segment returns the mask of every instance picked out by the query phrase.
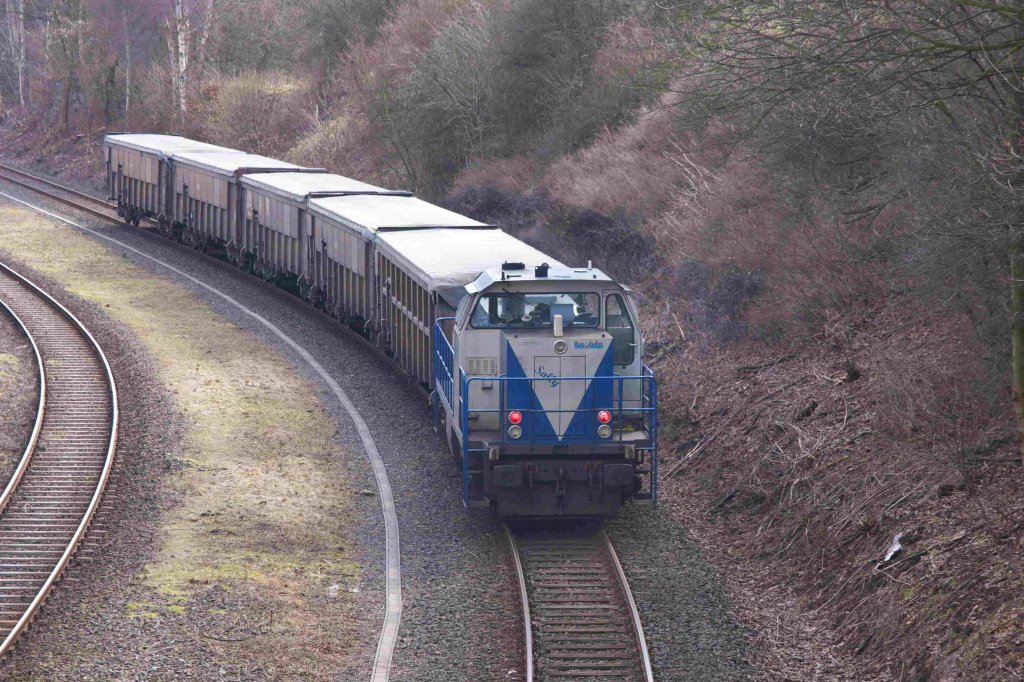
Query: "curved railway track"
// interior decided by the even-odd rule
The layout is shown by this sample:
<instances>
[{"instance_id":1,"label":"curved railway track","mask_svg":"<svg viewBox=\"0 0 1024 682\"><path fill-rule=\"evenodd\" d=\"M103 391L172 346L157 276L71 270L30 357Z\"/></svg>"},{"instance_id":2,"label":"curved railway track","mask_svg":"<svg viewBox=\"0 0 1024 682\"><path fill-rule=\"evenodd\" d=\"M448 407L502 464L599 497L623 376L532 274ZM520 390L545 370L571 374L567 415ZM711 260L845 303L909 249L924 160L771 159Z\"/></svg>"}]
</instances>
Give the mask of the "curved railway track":
<instances>
[{"instance_id":1,"label":"curved railway track","mask_svg":"<svg viewBox=\"0 0 1024 682\"><path fill-rule=\"evenodd\" d=\"M370 676L371 682L387 682L397 645L402 612L402 570L400 558L400 537L395 503L387 471L369 428L353 402L331 374L300 344L271 322L224 292L170 264L108 235L13 196L0 192L0 196L60 221L161 267L222 299L263 326L300 356L326 384L352 420L371 466L379 490L385 529L385 594L384 615ZM55 182L0 163L0 180L14 184L114 224L124 225L111 204L101 199L72 189ZM4 601L3 583L0 579L0 605ZM0 554L0 577L3 570L3 560ZM146 226L154 224L150 219L144 219ZM358 341L361 337L351 334L351 338ZM0 650L0 658L7 648Z\"/></svg>"},{"instance_id":2,"label":"curved railway track","mask_svg":"<svg viewBox=\"0 0 1024 682\"><path fill-rule=\"evenodd\" d=\"M36 421L26 449L6 489L0 495L0 638L0 657L4 656L33 621L42 605L78 550L100 503L113 464L118 428L117 390L107 359L90 333L68 310L18 273L0 263L0 308L12 317L30 341L36 356L40 390Z\"/></svg>"},{"instance_id":3,"label":"curved railway track","mask_svg":"<svg viewBox=\"0 0 1024 682\"><path fill-rule=\"evenodd\" d=\"M526 645L527 682L555 680L621 680L633 682L653 682L653 674L640 618L626 578L610 540L603 530L585 533L575 530L514 530L506 524L506 530L515 560L520 586Z\"/></svg>"}]
</instances>

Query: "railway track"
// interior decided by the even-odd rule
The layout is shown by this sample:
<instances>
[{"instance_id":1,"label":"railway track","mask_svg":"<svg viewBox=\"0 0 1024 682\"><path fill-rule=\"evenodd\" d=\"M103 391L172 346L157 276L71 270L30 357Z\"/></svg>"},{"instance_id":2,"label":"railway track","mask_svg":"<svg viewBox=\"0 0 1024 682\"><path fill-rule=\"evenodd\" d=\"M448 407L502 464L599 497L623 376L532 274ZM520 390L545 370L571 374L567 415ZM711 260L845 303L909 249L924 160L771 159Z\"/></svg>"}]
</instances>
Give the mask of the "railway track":
<instances>
[{"instance_id":1,"label":"railway track","mask_svg":"<svg viewBox=\"0 0 1024 682\"><path fill-rule=\"evenodd\" d=\"M19 274L0 263L0 308L12 317L29 340L35 352L40 388L36 421L26 449L10 481L0 497L0 638L0 658L6 654L29 626L82 543L100 503L113 463L118 427L117 390L105 355L84 326L65 308Z\"/></svg>"},{"instance_id":2,"label":"railway track","mask_svg":"<svg viewBox=\"0 0 1024 682\"><path fill-rule=\"evenodd\" d=\"M70 225L78 230L133 254L171 272L214 295L253 319L297 353L326 384L353 422L374 473L380 495L385 531L385 612L370 676L371 682L387 682L397 645L402 611L402 570L400 558L400 538L395 503L386 469L370 430L353 402L335 379L308 350L271 322L222 291L170 264L108 235L15 197L0 192L0 196ZM0 163L0 179L25 188L43 196L117 225L125 224L116 214L116 209L106 201L71 189L57 183ZM11 646L0 643L0 659ZM3 601L3 583L0 579L0 605ZM150 226L154 223L148 218L143 220L143 225ZM365 341L353 333L349 337L357 341ZM3 570L3 560L0 554L0 575ZM0 625L0 637L5 632ZM262 282L267 287L272 287L270 283Z\"/></svg>"},{"instance_id":3,"label":"railway track","mask_svg":"<svg viewBox=\"0 0 1024 682\"><path fill-rule=\"evenodd\" d=\"M609 538L603 530L583 533L578 530L514 530L506 524L506 530L515 560L519 580L526 638L527 682L555 680L621 680L633 682L653 682L653 674L640 618L627 581Z\"/></svg>"},{"instance_id":4,"label":"railway track","mask_svg":"<svg viewBox=\"0 0 1024 682\"><path fill-rule=\"evenodd\" d=\"M18 169L5 164L0 164L0 179L42 194L51 199L98 218L116 223L122 223L121 219L117 216L116 207L104 200L80 191L69 188L56 182Z\"/></svg>"}]
</instances>

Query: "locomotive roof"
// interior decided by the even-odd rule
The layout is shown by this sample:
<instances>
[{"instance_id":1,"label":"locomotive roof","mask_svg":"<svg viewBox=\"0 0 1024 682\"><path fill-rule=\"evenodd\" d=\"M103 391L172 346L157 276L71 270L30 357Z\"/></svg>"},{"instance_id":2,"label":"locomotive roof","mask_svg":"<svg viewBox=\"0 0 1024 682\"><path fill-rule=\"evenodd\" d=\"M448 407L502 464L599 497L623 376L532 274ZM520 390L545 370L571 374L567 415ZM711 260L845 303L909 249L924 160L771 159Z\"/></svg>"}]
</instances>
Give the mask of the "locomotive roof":
<instances>
[{"instance_id":1,"label":"locomotive roof","mask_svg":"<svg viewBox=\"0 0 1024 682\"><path fill-rule=\"evenodd\" d=\"M241 184L267 192L282 195L294 201L303 201L307 196L314 195L325 196L359 194L384 194L404 196L410 196L409 192L401 190L390 190L378 187L336 174L319 172L281 172L277 173L253 173L242 176Z\"/></svg>"},{"instance_id":2,"label":"locomotive roof","mask_svg":"<svg viewBox=\"0 0 1024 682\"><path fill-rule=\"evenodd\" d=\"M495 283L503 281L510 282L533 281L547 282L552 281L614 282L611 278L601 270L592 267L578 268L570 268L550 258L546 260L550 267L546 276L541 277L536 274L535 266L541 264L528 262L520 259L508 258L506 262L519 262L525 265L524 269L512 270L502 270L502 263L496 264L483 271L479 275L471 284L467 284L467 289L473 293L483 291Z\"/></svg>"},{"instance_id":3,"label":"locomotive roof","mask_svg":"<svg viewBox=\"0 0 1024 682\"><path fill-rule=\"evenodd\" d=\"M189 151L198 152L216 152L233 151L228 148L197 141L175 135L159 134L111 134L105 136L105 140L109 143L145 152L167 156L181 152Z\"/></svg>"},{"instance_id":4,"label":"locomotive roof","mask_svg":"<svg viewBox=\"0 0 1024 682\"><path fill-rule=\"evenodd\" d=\"M465 292L465 286L473 282L484 271L500 267L506 261L526 262L531 268L546 262L553 267L565 268L560 262L497 228L476 230L442 228L433 229L380 232L378 242L385 245L390 256L428 283L431 290L440 289L442 295L454 305Z\"/></svg>"},{"instance_id":5,"label":"locomotive roof","mask_svg":"<svg viewBox=\"0 0 1024 682\"><path fill-rule=\"evenodd\" d=\"M227 175L236 175L241 171L246 171L250 169L263 169L300 170L300 166L260 155L231 150L199 152L187 151L173 154L174 162L182 162L215 173Z\"/></svg>"},{"instance_id":6,"label":"locomotive roof","mask_svg":"<svg viewBox=\"0 0 1024 682\"><path fill-rule=\"evenodd\" d=\"M379 232L390 231L417 230L432 228L486 229L494 227L410 196L370 195L353 195L311 199L309 205L311 211L344 224L368 237Z\"/></svg>"}]
</instances>

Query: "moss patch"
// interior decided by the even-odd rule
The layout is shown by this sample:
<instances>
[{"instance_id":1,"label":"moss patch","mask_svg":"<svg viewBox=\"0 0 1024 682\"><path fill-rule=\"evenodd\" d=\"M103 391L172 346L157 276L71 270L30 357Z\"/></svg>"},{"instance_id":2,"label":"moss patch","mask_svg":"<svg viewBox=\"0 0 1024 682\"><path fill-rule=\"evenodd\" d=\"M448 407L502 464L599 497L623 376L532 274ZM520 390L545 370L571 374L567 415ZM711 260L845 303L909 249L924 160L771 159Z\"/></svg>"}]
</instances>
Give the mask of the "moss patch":
<instances>
[{"instance_id":1,"label":"moss patch","mask_svg":"<svg viewBox=\"0 0 1024 682\"><path fill-rule=\"evenodd\" d=\"M252 604L272 612L271 625L254 629L235 655L256 657L266 672L318 680L347 656L343 633L351 618L350 586L358 579L359 567L348 556L349 489L344 473L344 455L334 438L336 427L318 400L316 388L299 376L283 357L245 331L228 322L179 284L153 275L92 240L21 209L0 206L0 233L5 249L22 262L64 283L71 293L100 305L108 315L128 325L153 354L161 381L170 389L188 426L182 453L166 453L168 498L178 502L161 509L157 548L139 578L149 598L127 603L127 615L134 618L183 617L206 623L203 627L235 629L258 618L236 611ZM339 585L336 597L327 598L328 586Z\"/></svg>"}]
</instances>

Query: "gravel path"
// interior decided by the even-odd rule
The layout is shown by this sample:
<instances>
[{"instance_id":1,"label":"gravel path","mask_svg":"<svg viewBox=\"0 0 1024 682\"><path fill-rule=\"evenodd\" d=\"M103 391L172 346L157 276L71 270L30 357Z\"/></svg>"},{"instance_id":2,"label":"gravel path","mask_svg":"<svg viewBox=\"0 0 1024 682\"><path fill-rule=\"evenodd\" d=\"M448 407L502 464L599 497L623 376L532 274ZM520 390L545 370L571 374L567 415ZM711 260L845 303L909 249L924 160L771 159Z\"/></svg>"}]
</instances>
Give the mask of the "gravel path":
<instances>
[{"instance_id":1,"label":"gravel path","mask_svg":"<svg viewBox=\"0 0 1024 682\"><path fill-rule=\"evenodd\" d=\"M38 403L38 382L35 358L29 343L16 323L4 312L0 312L0 491L7 484L22 454L28 437L33 425Z\"/></svg>"},{"instance_id":2,"label":"gravel path","mask_svg":"<svg viewBox=\"0 0 1024 682\"><path fill-rule=\"evenodd\" d=\"M402 542L404 612L392 680L522 680L521 635L510 558L500 524L486 511L465 510L460 503L460 477L450 462L443 440L430 429L431 412L424 396L396 374L393 367L320 314L226 266L202 258L153 236L78 218L79 222L165 261L218 288L269 319L306 347L346 390L369 425L387 467L396 498ZM745 634L730 616L729 605L717 577L681 527L659 511L631 509L608 527L631 580L646 623L658 679L743 680L751 678ZM365 463L354 462L354 485L362 486L353 512L362 522L355 535L363 558L359 599L360 622L371 624L358 633L365 652L361 664L343 672L339 680L366 679L373 656L382 610L383 525L371 473ZM273 345L309 374L302 362L248 318L222 302L196 290L215 310ZM359 440L348 420L321 385L323 402L335 409L341 440L356 450ZM38 197L3 188L7 192L38 203ZM141 259L138 264L150 269L156 267Z\"/></svg>"},{"instance_id":3,"label":"gravel path","mask_svg":"<svg viewBox=\"0 0 1024 682\"><path fill-rule=\"evenodd\" d=\"M683 681L718 682L753 679L747 634L731 615L729 601L718 575L705 559L700 549L664 508L626 506L618 518L607 523L606 528L629 580L641 617L656 679L660 682Z\"/></svg>"}]
</instances>

